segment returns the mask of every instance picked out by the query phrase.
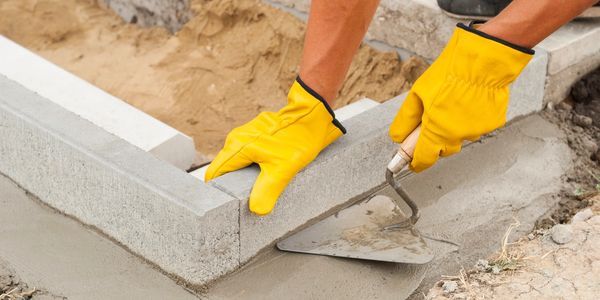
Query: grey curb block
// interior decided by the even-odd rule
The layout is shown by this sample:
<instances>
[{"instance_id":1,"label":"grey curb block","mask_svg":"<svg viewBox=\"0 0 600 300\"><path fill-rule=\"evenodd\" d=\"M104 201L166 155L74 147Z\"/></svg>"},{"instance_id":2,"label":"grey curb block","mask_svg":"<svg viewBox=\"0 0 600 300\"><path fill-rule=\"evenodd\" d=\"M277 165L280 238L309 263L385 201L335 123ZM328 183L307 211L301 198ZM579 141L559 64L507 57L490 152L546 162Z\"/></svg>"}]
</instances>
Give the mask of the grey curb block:
<instances>
[{"instance_id":1,"label":"grey curb block","mask_svg":"<svg viewBox=\"0 0 600 300\"><path fill-rule=\"evenodd\" d=\"M4 76L0 76L0 172L6 175L44 202L64 213L73 216L86 224L94 226L134 252L154 263L167 272L174 274L192 283L203 284L239 267L239 201L212 187L202 184L188 174L158 159L55 104L33 93Z\"/></svg>"}]
</instances>

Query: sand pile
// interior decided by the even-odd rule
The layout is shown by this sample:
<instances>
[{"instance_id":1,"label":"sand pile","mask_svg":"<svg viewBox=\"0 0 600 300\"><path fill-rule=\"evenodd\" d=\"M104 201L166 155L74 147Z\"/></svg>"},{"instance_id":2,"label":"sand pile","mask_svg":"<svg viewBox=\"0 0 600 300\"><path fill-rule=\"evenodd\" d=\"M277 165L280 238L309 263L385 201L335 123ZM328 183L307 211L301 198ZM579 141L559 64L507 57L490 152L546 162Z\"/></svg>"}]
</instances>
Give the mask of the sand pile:
<instances>
[{"instance_id":1,"label":"sand pile","mask_svg":"<svg viewBox=\"0 0 600 300\"><path fill-rule=\"evenodd\" d=\"M219 150L227 133L233 128L251 119L261 111L278 109L285 104L287 91L298 71L304 28L304 24L293 16L264 4L258 0L239 1L235 0L192 0L193 17L180 31L173 35L161 28L145 28L125 23L114 12L101 8L94 0L1 0L0 5L0 33L55 63L194 138L199 152L212 157ZM379 52L367 46L361 46L336 105L342 106L366 96L381 101L407 90L418 75L424 70L425 65L420 59L412 59L404 63L399 61L396 54Z\"/></svg>"}]
</instances>

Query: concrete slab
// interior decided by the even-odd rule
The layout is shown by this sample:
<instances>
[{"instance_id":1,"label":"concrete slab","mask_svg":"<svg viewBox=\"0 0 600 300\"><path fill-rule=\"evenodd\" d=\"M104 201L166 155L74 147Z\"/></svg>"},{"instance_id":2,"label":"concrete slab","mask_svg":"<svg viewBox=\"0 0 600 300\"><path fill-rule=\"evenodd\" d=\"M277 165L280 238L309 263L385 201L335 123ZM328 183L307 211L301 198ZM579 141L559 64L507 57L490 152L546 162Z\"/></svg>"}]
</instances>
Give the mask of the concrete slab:
<instances>
[{"instance_id":1,"label":"concrete slab","mask_svg":"<svg viewBox=\"0 0 600 300\"><path fill-rule=\"evenodd\" d=\"M239 201L224 193L197 180L188 174L141 150L3 76L0 77L0 172L5 174L31 193L58 210L98 229L165 270L195 284L203 284L239 267Z\"/></svg>"},{"instance_id":2,"label":"concrete slab","mask_svg":"<svg viewBox=\"0 0 600 300\"><path fill-rule=\"evenodd\" d=\"M517 117L539 111L544 107L545 87L545 83L547 79L547 72L548 56L547 52L542 49L536 47L536 54L510 88L510 92L509 107L507 113L507 120L511 120Z\"/></svg>"},{"instance_id":3,"label":"concrete slab","mask_svg":"<svg viewBox=\"0 0 600 300\"><path fill-rule=\"evenodd\" d=\"M51 295L73 299L198 299L198 298L149 265L95 232L41 204L7 178L0 174L0 242L0 261L8 263L21 279L31 287L47 290Z\"/></svg>"},{"instance_id":4,"label":"concrete slab","mask_svg":"<svg viewBox=\"0 0 600 300\"><path fill-rule=\"evenodd\" d=\"M266 254L257 258L238 272L218 282L210 288L207 295L209 299L277 299L288 298L290 294L299 299L402 299L408 296L424 278L422 286L427 289L444 274L454 274L463 266L471 266L480 258L486 257L499 249L503 235L515 217L521 224L513 238L529 232L536 220L550 209L560 199L551 197L563 187L561 177L570 166L573 153L565 143L563 133L552 124L535 115L514 123L502 130L495 136L467 146L460 154L442 160L433 168L421 173L402 178L401 182L421 207L422 215L417 227L437 254L435 260L425 267L369 262L292 253L285 253L271 250ZM379 193L383 196L395 197L392 190L388 188ZM430 239L445 239L457 243L460 247ZM346 189L356 184L348 180Z\"/></svg>"},{"instance_id":5,"label":"concrete slab","mask_svg":"<svg viewBox=\"0 0 600 300\"><path fill-rule=\"evenodd\" d=\"M347 105L338 109L334 111L337 119L341 122L345 121L357 115L375 107L379 105L380 103L368 98L365 98Z\"/></svg>"},{"instance_id":6,"label":"concrete slab","mask_svg":"<svg viewBox=\"0 0 600 300\"><path fill-rule=\"evenodd\" d=\"M30 90L91 122L109 132L125 140L143 150L151 153L183 170L187 169L195 162L195 150L194 141L189 137L91 84L64 70L41 57L0 35L0 74L24 86Z\"/></svg>"}]
</instances>

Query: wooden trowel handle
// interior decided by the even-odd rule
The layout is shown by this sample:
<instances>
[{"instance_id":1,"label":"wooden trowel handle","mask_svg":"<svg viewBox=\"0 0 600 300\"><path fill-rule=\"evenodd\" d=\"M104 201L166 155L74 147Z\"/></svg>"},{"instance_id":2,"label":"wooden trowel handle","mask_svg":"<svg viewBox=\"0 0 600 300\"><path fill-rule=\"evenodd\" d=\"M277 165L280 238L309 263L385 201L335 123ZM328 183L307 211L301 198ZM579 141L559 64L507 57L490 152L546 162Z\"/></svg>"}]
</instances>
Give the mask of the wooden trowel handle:
<instances>
[{"instance_id":1,"label":"wooden trowel handle","mask_svg":"<svg viewBox=\"0 0 600 300\"><path fill-rule=\"evenodd\" d=\"M412 162L413 153L414 153L419 135L420 134L421 126L419 125L400 145L398 152L394 156L387 166L388 170L395 174L399 172Z\"/></svg>"}]
</instances>

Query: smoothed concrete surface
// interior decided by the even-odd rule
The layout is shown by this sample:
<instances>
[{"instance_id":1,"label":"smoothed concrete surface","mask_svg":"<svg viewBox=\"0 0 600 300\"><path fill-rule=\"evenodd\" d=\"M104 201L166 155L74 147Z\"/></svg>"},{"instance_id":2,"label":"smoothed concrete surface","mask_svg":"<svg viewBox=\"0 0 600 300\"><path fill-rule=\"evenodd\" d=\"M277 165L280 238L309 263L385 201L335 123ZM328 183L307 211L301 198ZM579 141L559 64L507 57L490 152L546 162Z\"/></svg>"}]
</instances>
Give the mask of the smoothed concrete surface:
<instances>
[{"instance_id":1,"label":"smoothed concrete surface","mask_svg":"<svg viewBox=\"0 0 600 300\"><path fill-rule=\"evenodd\" d=\"M273 250L262 256L239 272L224 278L218 282L208 291L207 296L210 300L241 299L255 300L299 299L403 299L409 296L412 291L417 288L426 271L426 267L415 265L403 265L399 264L345 259L305 254L286 253Z\"/></svg>"},{"instance_id":2,"label":"smoothed concrete surface","mask_svg":"<svg viewBox=\"0 0 600 300\"><path fill-rule=\"evenodd\" d=\"M0 174L0 260L8 263L21 279L30 286L46 290L52 295L72 299L199 299L194 295L176 284L172 280L131 254L95 232L39 203L5 176Z\"/></svg>"},{"instance_id":3,"label":"smoothed concrete surface","mask_svg":"<svg viewBox=\"0 0 600 300\"><path fill-rule=\"evenodd\" d=\"M437 255L434 261L424 266L409 266L282 252L272 249L266 254L258 257L241 270L215 283L208 291L208 298L214 299L401 299L409 295L421 282L425 292L443 274L455 274L463 266L470 267L480 258L485 258L499 249L503 235L516 217L521 223L513 238L530 231L536 220L550 209L559 200L552 197L562 186L561 177L570 166L573 155L560 130L552 124L538 116L534 115L518 121L503 129L496 136L468 145L460 154L440 160L432 169L400 179L408 192L421 207L421 218L416 227L426 236L458 243L459 247L448 243L426 239ZM376 193L396 197L390 187ZM327 199L313 198L316 203ZM414 297L420 300L418 291ZM347 181L349 187L355 182Z\"/></svg>"}]
</instances>

